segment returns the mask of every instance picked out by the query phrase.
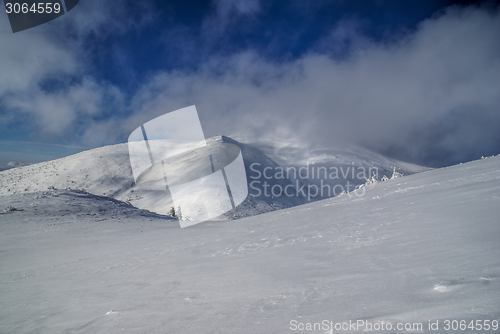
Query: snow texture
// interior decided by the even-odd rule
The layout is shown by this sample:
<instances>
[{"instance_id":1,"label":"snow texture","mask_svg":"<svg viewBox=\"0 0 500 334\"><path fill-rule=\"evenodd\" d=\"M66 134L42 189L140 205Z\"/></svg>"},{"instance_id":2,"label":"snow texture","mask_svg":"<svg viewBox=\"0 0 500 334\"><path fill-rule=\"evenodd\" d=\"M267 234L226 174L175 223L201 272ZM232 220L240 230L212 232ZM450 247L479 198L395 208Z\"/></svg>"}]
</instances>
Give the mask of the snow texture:
<instances>
[{"instance_id":1,"label":"snow texture","mask_svg":"<svg viewBox=\"0 0 500 334\"><path fill-rule=\"evenodd\" d=\"M1 185L0 208L11 206L19 210L0 213L0 333L306 333L290 330L290 320L315 323L326 319L335 322L363 319L372 322L422 322L426 333L429 319L443 324L444 319L469 320L500 319L500 156L365 185L363 196L345 195L238 220L208 222L180 230L176 220L138 209L121 201L81 191L63 190L67 180L77 182L89 191L116 195L130 187L128 158L120 146L81 153L73 158L10 170L0 174ZM101 175L87 171L96 162ZM48 183L60 190L46 190ZM402 333L394 330L376 333Z\"/></svg>"}]
</instances>

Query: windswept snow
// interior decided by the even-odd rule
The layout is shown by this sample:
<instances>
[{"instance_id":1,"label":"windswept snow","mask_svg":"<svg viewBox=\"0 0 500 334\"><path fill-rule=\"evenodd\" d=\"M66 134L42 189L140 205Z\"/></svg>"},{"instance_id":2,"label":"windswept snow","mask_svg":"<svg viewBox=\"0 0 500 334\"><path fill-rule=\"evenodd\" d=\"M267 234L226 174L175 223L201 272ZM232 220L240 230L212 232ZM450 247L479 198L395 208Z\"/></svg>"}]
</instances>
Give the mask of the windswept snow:
<instances>
[{"instance_id":1,"label":"windswept snow","mask_svg":"<svg viewBox=\"0 0 500 334\"><path fill-rule=\"evenodd\" d=\"M363 320L372 323L401 323L422 324L423 332L446 333L444 320L498 320L500 316L500 156L377 183L362 188L363 194L341 196L238 220L209 222L180 230L176 221L138 209L119 201L82 192L58 190L20 193L15 187L17 195L0 196L0 208L11 206L19 210L0 213L0 333L330 333L326 330L309 331L291 330L291 323L321 323L324 319L336 323ZM428 331L429 321L439 321L439 331ZM83 168L84 157L76 161L72 168ZM396 329L377 333L406 333ZM115 156L125 162L126 158L115 151ZM364 332L362 328L341 333ZM4 187L6 174L0 174ZM32 166L17 169L27 172Z\"/></svg>"},{"instance_id":2,"label":"windswept snow","mask_svg":"<svg viewBox=\"0 0 500 334\"><path fill-rule=\"evenodd\" d=\"M346 174L338 180L326 179L322 180L333 188L337 184L344 186L346 181L350 181L351 189L365 182L363 178L353 178L356 168L366 169L375 168L379 173L379 179L384 175L390 176L394 167L406 175L428 170L428 168L390 159L358 147L349 147L311 151L289 142L260 142L252 144L245 144L224 136L219 136L207 140L211 142L225 142L237 145L241 149L245 164L245 168L249 185L256 175L251 166L261 172L267 167L271 172L271 179L264 179L262 175L260 180L269 183L269 190L273 186L283 189L288 185L293 185L292 196L267 196L263 191L260 195L253 189L249 189L249 196L238 208L218 218L218 220L238 218L295 206L319 199L333 196L333 190L330 196L309 196L294 190L304 185L316 185L321 187L319 178L310 177L306 179L292 178L276 178L274 173L278 167L298 169L305 166L326 167L334 167ZM170 194L165 190L145 190L135 185L130 162L127 144L119 144L87 151L56 160L15 168L0 172L0 195L25 194L55 189L60 190L81 190L97 196L105 196L129 203L139 208L161 213L168 212L173 205ZM262 191L263 183L257 183ZM155 208L165 208L162 210L155 210Z\"/></svg>"}]
</instances>

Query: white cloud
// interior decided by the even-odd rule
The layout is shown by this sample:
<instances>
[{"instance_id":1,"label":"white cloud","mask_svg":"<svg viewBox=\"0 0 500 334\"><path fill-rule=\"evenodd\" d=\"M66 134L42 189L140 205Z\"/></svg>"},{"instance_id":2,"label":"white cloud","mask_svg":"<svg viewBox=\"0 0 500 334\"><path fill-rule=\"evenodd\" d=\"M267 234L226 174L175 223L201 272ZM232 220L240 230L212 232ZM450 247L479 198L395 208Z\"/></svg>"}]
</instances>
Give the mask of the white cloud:
<instances>
[{"instance_id":1,"label":"white cloud","mask_svg":"<svg viewBox=\"0 0 500 334\"><path fill-rule=\"evenodd\" d=\"M60 134L74 131L77 123L87 129L81 134L81 145L111 143L124 138L141 123L164 113L196 103L206 135L233 134L250 137L269 136L297 137L305 142L313 144L344 140L365 143L380 149L403 147L410 158L422 158L422 152L429 149L470 154L499 136L488 120L497 121L500 98L500 15L476 8L452 8L442 15L423 22L414 33L393 44L375 43L360 35L351 21L342 23L319 46L316 52L286 63L270 63L251 51L234 56L210 59L195 72L174 71L157 73L135 93L128 108L130 116L124 119L120 114L95 119L110 104L116 104L116 109L125 109L123 94L115 87L84 76L85 62L78 55L78 44L75 49L64 47L59 40L27 33L21 39L9 40L6 34L0 36L1 43L10 47L0 49L0 70L3 76L0 86L0 98L13 112L23 114L35 121L41 133ZM231 15L256 16L260 10L260 3L242 5L237 1L219 1L215 16L205 21L214 30L233 24ZM52 92L41 89L39 84L43 79L63 75L84 78L64 89ZM346 39L352 42L353 48L349 57L338 60L320 52L335 52L336 44ZM82 22L77 24L83 35L105 26L107 14L90 19L86 29ZM134 22L115 23L118 30L133 26ZM6 121L15 116L1 115ZM38 52L31 52L33 44Z\"/></svg>"},{"instance_id":2,"label":"white cloud","mask_svg":"<svg viewBox=\"0 0 500 334\"><path fill-rule=\"evenodd\" d=\"M81 37L90 34L107 34L114 31L120 33L142 23L140 14L137 22L121 21L124 9L112 11L113 1L103 1L95 4L94 13L89 13L89 3L78 4L78 9L47 24L14 34L10 32L7 15L0 15L0 28L4 33L0 34L0 72L2 76L0 83L0 99L2 111L0 118L3 124L27 122L38 130L33 134L55 136L75 132L75 122L84 123L92 122L92 117L97 116L104 111L104 107L109 107L109 98L122 107L123 97L117 88L105 83L99 83L93 78L86 75L89 65L82 55ZM71 30L72 40L62 39L59 32ZM57 89L42 87L48 82L50 87L50 81L56 82Z\"/></svg>"},{"instance_id":3,"label":"white cloud","mask_svg":"<svg viewBox=\"0 0 500 334\"><path fill-rule=\"evenodd\" d=\"M500 14L472 8L461 9L451 8L442 16L424 21L414 34L407 36L398 43L389 45L363 42L361 47L348 58L338 61L322 54L309 54L298 60L284 64L269 63L250 52L227 58L216 59L206 64L196 73L186 74L175 72L159 74L136 95L133 109L139 111L135 117L142 119L196 103L206 131L211 135L230 132L251 132L252 136L281 134L299 135L304 141L325 143L344 140L366 143L381 149L397 145L415 147L417 151L426 149L427 139L417 137L435 135L437 123L444 122L459 109L466 114L482 113L483 117L496 117L500 100L500 29ZM481 140L493 139L498 129L485 128ZM462 149L449 140L436 144L453 151ZM475 144L476 149L482 145L479 139Z\"/></svg>"},{"instance_id":4,"label":"white cloud","mask_svg":"<svg viewBox=\"0 0 500 334\"><path fill-rule=\"evenodd\" d=\"M21 34L4 33L0 35L0 42L2 46L0 49L0 72L2 75L0 82L0 96L9 92L13 92L30 89L45 77L75 72L77 68L77 64L75 58L69 51L53 42L44 35L31 33Z\"/></svg>"}]
</instances>

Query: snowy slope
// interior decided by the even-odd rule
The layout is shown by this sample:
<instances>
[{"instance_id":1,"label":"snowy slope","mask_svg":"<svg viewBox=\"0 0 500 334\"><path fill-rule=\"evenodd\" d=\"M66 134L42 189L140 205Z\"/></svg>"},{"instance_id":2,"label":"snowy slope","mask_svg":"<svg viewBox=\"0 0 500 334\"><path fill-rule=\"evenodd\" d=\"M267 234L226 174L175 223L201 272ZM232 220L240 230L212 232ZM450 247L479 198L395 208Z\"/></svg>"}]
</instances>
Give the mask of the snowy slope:
<instances>
[{"instance_id":1,"label":"snowy slope","mask_svg":"<svg viewBox=\"0 0 500 334\"><path fill-rule=\"evenodd\" d=\"M119 144L90 150L63 158L31 165L19 167L0 172L0 195L5 195L43 191L50 188L63 189L76 189L86 191L96 195L114 197L121 193L125 189L132 187L134 183L126 144Z\"/></svg>"},{"instance_id":2,"label":"snowy slope","mask_svg":"<svg viewBox=\"0 0 500 334\"><path fill-rule=\"evenodd\" d=\"M422 323L424 333L446 333L444 320L498 320L500 316L500 156L430 171L366 186L364 196L342 196L239 220L203 223L182 230L174 220L151 214L103 197L68 191L0 196L0 208L10 205L23 211L10 211L0 216L0 333L310 333L314 331L291 331L290 321L306 324L328 320L337 323L362 320L375 324ZM439 331L428 331L428 321L439 321ZM405 333L410 331L395 330L379 330L372 333ZM356 330L334 332L362 333L363 327ZM499 332L466 330L459 333ZM318 330L313 333L328 333L328 330Z\"/></svg>"},{"instance_id":3,"label":"snowy slope","mask_svg":"<svg viewBox=\"0 0 500 334\"><path fill-rule=\"evenodd\" d=\"M135 185L130 164L127 144L119 144L87 151L64 158L32 165L15 168L0 172L0 195L21 194L47 190L52 188L81 190L99 196L105 196L127 202L139 208L162 213L153 209L162 206L168 211L173 204L169 193L161 190L145 191ZM247 175L250 184L255 173L250 170L252 163L262 172L266 167L274 171L278 166L299 168L313 163L317 166L334 166L345 169L359 167L377 167L380 172L379 179L384 175L391 176L393 166L406 175L427 170L427 168L389 159L375 153L356 147L341 148L316 151L312 153L302 147L276 141L264 143L245 144L224 136L208 139L209 142L226 142L238 145L242 151ZM290 196L267 196L262 192L259 196L255 190L249 190L250 195L243 204L234 211L230 212L219 219L231 219L294 206L330 196L317 196L309 198L300 193ZM314 178L297 180L285 178L275 178L273 173L272 179L266 180L271 186L278 185L280 190L291 184L297 188L296 180L300 185L316 183L320 181ZM353 179L348 175L346 180L323 180L332 185L349 180L353 186L365 183L364 179Z\"/></svg>"},{"instance_id":4,"label":"snowy slope","mask_svg":"<svg viewBox=\"0 0 500 334\"><path fill-rule=\"evenodd\" d=\"M249 149L242 148L243 152L247 152L246 166L250 184L258 174L251 169L250 165L255 162L261 163L259 167L253 168L260 172L264 170L266 165L262 163L262 159L269 159L274 166L280 166L286 171L288 167L297 171L295 178L293 172L285 175L293 177L279 184L283 187L290 183L294 185L294 189L299 189L303 186L307 187L312 186L319 190L326 186L330 186L331 193L319 191L317 195L309 197L309 193L314 195L314 188L309 192L304 190L306 196L291 197L296 202L292 204L282 202L289 196L274 197L261 195L255 198L249 198L250 202L271 204L278 208L287 207L336 196L340 194L342 190L351 191L362 185L371 177L370 173L376 173L376 178L380 180L385 176L391 177L394 168L403 175L409 175L429 170L430 168L396 160L358 146L350 145L311 148L299 142L285 141L277 139L262 141L253 141L246 137L243 141L251 143L245 145ZM257 148L260 155L265 158L260 159L247 153L252 148ZM268 181L270 190L279 180L273 179ZM338 178L330 178L333 168L338 172ZM255 187L264 192L261 185L265 178L261 175L259 186ZM239 217L244 216L245 211L240 209L235 215ZM255 188L250 187L249 194L256 194ZM269 174L273 175L278 169L274 167ZM304 168L310 172L302 173Z\"/></svg>"}]
</instances>

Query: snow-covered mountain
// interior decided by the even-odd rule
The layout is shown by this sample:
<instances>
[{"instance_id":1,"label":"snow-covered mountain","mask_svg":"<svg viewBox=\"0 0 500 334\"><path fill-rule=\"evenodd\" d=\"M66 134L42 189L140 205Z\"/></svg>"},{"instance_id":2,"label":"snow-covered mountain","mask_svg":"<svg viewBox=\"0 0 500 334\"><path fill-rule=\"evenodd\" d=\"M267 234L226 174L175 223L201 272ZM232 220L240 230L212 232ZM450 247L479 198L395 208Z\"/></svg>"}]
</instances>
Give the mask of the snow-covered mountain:
<instances>
[{"instance_id":1,"label":"snow-covered mountain","mask_svg":"<svg viewBox=\"0 0 500 334\"><path fill-rule=\"evenodd\" d=\"M364 196L345 195L256 216L230 221L207 222L184 229L179 229L177 221L140 210L117 200L68 190L48 190L0 196L0 208L10 208L0 216L0 333L249 333L364 333L371 327L373 333L452 333L452 328L464 323L469 327L459 333L498 332L500 289L500 156L380 182L366 186Z\"/></svg>"},{"instance_id":2,"label":"snow-covered mountain","mask_svg":"<svg viewBox=\"0 0 500 334\"><path fill-rule=\"evenodd\" d=\"M277 141L248 144L242 143L225 136L217 136L207 142L227 142L239 146L242 152L249 186L249 196L239 207L217 219L232 219L294 206L340 194L342 189L349 191L366 182L364 176L370 178L369 172L377 171L379 180L384 175L390 176L394 168L406 175L427 170L427 168L387 158L359 147L347 147L323 149L312 151L299 145ZM131 169L127 144L119 144L86 151L64 158L32 165L15 168L0 172L0 195L22 194L54 189L62 190L66 189L81 190L97 196L105 196L129 203L139 208L162 213L174 206L167 191L144 190L136 186ZM325 188L324 192L306 191L310 185L319 190ZM158 207L165 207L163 211L154 210ZM331 172L337 171L337 179ZM325 185L332 189L327 192ZM312 174L316 171L320 176ZM281 169L283 175L278 174Z\"/></svg>"}]
</instances>

